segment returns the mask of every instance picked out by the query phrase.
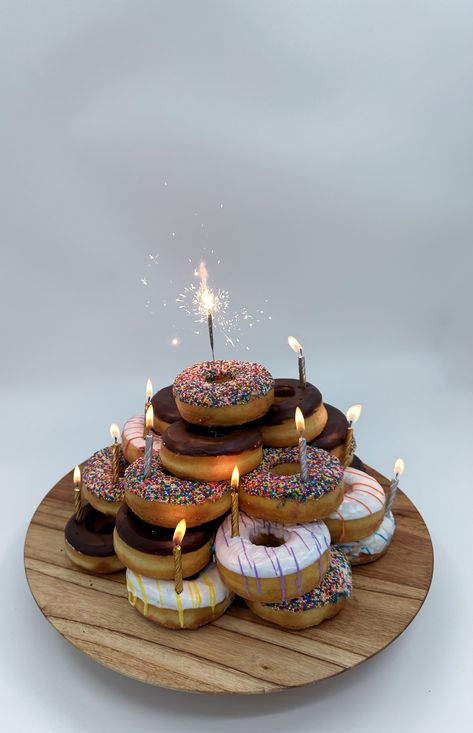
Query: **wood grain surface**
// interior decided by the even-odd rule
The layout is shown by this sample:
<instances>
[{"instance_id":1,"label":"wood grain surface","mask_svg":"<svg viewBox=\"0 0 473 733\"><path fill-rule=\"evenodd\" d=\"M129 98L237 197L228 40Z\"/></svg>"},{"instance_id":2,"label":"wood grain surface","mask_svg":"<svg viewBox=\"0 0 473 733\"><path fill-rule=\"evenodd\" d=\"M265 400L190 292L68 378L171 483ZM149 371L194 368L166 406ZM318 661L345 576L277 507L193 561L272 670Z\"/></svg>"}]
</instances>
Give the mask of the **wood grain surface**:
<instances>
[{"instance_id":1,"label":"wood grain surface","mask_svg":"<svg viewBox=\"0 0 473 733\"><path fill-rule=\"evenodd\" d=\"M301 631L287 631L258 619L241 602L236 602L225 615L213 623L197 630L174 631L159 627L141 616L128 603L123 572L106 576L95 576L75 568L64 554L64 525L73 512L72 472L63 477L41 502L32 519L25 541L25 571L31 591L44 616L72 644L98 662L120 673L150 684L194 692L229 693L264 693L313 683L340 673L361 663L383 649L400 635L414 618L424 602L430 586L433 569L433 548L427 528L417 509L402 492L398 492L394 506L397 530L388 553L376 562L354 569L354 595L339 615L317 627ZM390 482L373 469L366 469L385 486Z\"/></svg>"}]
</instances>

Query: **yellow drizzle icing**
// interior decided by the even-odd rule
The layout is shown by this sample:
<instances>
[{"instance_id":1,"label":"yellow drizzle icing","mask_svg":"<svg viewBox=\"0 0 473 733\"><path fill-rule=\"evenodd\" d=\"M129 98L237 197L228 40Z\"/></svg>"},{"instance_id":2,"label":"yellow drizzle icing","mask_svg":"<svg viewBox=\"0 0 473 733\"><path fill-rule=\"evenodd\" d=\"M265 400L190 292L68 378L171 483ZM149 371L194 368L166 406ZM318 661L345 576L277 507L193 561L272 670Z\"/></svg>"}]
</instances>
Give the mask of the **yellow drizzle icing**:
<instances>
[{"instance_id":1,"label":"yellow drizzle icing","mask_svg":"<svg viewBox=\"0 0 473 733\"><path fill-rule=\"evenodd\" d=\"M195 580L192 583L194 587L196 596L197 604L198 608L202 606L202 598L198 584Z\"/></svg>"},{"instance_id":2,"label":"yellow drizzle icing","mask_svg":"<svg viewBox=\"0 0 473 733\"><path fill-rule=\"evenodd\" d=\"M143 582L140 575L137 574L136 576L143 598L143 615L147 617L148 611L148 601L147 596Z\"/></svg>"},{"instance_id":3,"label":"yellow drizzle icing","mask_svg":"<svg viewBox=\"0 0 473 733\"><path fill-rule=\"evenodd\" d=\"M160 582L157 578L156 581L156 586L158 594L159 599L159 603L162 608L163 605L163 601L161 589Z\"/></svg>"},{"instance_id":4,"label":"yellow drizzle icing","mask_svg":"<svg viewBox=\"0 0 473 733\"><path fill-rule=\"evenodd\" d=\"M214 586L212 582L207 573L203 572L200 577L205 583L209 589L210 601L210 605L213 613L216 605L216 595Z\"/></svg>"},{"instance_id":5,"label":"yellow drizzle icing","mask_svg":"<svg viewBox=\"0 0 473 733\"><path fill-rule=\"evenodd\" d=\"M135 589L130 579L128 579L127 587L128 593L128 600L130 604L130 605L135 606L136 604L137 597Z\"/></svg>"}]
</instances>

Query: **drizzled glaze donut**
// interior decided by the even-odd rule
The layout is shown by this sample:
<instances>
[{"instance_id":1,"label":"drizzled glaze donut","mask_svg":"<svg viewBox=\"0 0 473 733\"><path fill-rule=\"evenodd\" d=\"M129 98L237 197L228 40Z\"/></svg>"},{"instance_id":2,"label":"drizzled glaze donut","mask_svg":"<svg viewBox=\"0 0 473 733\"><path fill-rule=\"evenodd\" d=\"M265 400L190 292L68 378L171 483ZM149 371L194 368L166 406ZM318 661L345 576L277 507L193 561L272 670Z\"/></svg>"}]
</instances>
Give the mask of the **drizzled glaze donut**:
<instances>
[{"instance_id":1,"label":"drizzled glaze donut","mask_svg":"<svg viewBox=\"0 0 473 733\"><path fill-rule=\"evenodd\" d=\"M122 446L124 457L130 464L139 457L144 455L145 447L145 440L143 436L144 432L144 415L136 415L127 420L123 428L122 435ZM153 451L159 453L161 445L161 440L160 436L153 434Z\"/></svg>"},{"instance_id":2,"label":"drizzled glaze donut","mask_svg":"<svg viewBox=\"0 0 473 733\"><path fill-rule=\"evenodd\" d=\"M173 391L177 407L182 417L190 423L217 426L240 425L259 418L269 409L274 400L273 379L270 373L260 364L233 360L219 360L199 363L184 370L175 379Z\"/></svg>"},{"instance_id":3,"label":"drizzled glaze donut","mask_svg":"<svg viewBox=\"0 0 473 733\"><path fill-rule=\"evenodd\" d=\"M336 615L344 606L352 591L352 578L350 564L344 553L334 546L331 550L330 565L321 583L304 595L282 603L265 604L251 600L246 603L254 614L272 623L288 628L298 629L307 628L319 624L323 621Z\"/></svg>"},{"instance_id":4,"label":"drizzled glaze donut","mask_svg":"<svg viewBox=\"0 0 473 733\"><path fill-rule=\"evenodd\" d=\"M113 541L116 554L126 567L136 572L153 578L174 579L173 536L174 529L159 527L145 522L135 515L125 503L120 509L116 517ZM211 561L211 548L217 527L215 522L201 525L195 528L188 528L181 543L183 577L192 576L204 568Z\"/></svg>"},{"instance_id":5,"label":"drizzled glaze donut","mask_svg":"<svg viewBox=\"0 0 473 733\"><path fill-rule=\"evenodd\" d=\"M290 523L308 522L324 518L337 508L343 497L343 467L338 459L326 452L307 445L309 477L308 482L303 482L300 473L298 448L292 447L287 448L265 449L263 453L263 461L254 471L242 477L239 488L240 509L251 516L277 522Z\"/></svg>"},{"instance_id":6,"label":"drizzled glaze donut","mask_svg":"<svg viewBox=\"0 0 473 733\"><path fill-rule=\"evenodd\" d=\"M330 535L324 522L315 522L297 525L283 525L256 519L240 513L239 518L239 536L231 537L231 517L227 516L218 530L215 542L215 551L219 572L225 584L238 595L248 599L263 601L283 601L305 593L321 581L329 563L330 549Z\"/></svg>"},{"instance_id":7,"label":"drizzled glaze donut","mask_svg":"<svg viewBox=\"0 0 473 733\"><path fill-rule=\"evenodd\" d=\"M345 554L352 565L357 565L366 564L374 561L381 557L387 551L395 532L395 520L391 510L385 514L382 522L375 532L368 536L359 540L351 542L347 542L337 545Z\"/></svg>"},{"instance_id":8,"label":"drizzled glaze donut","mask_svg":"<svg viewBox=\"0 0 473 733\"><path fill-rule=\"evenodd\" d=\"M183 593L176 594L173 580L158 580L137 574L131 570L127 570L126 578L129 602L145 617L161 625L174 629L195 629L214 620L223 614L233 600L233 594L225 586L213 562L201 572L196 579L183 581Z\"/></svg>"},{"instance_id":9,"label":"drizzled glaze donut","mask_svg":"<svg viewBox=\"0 0 473 733\"><path fill-rule=\"evenodd\" d=\"M262 440L260 432L255 427L215 428L193 425L183 420L179 420L171 425L163 434L160 456L163 464L171 473L182 478L206 481L216 481L227 480L231 478L233 468L237 463L240 474L248 473L262 461Z\"/></svg>"},{"instance_id":10,"label":"drizzled glaze donut","mask_svg":"<svg viewBox=\"0 0 473 733\"><path fill-rule=\"evenodd\" d=\"M229 482L200 482L181 479L170 474L164 467L158 456L152 456L150 476L144 477L144 458L139 458L127 468L125 475L125 497L128 505L136 515L146 522L164 527L175 527L181 519L185 519L188 527L194 527L213 520L223 514L230 508L231 499Z\"/></svg>"},{"instance_id":11,"label":"drizzled glaze donut","mask_svg":"<svg viewBox=\"0 0 473 733\"><path fill-rule=\"evenodd\" d=\"M177 408L175 399L173 395L173 384L163 388L153 395L151 401L153 408L153 427L155 432L159 434L163 433L172 423L180 419L180 414Z\"/></svg>"},{"instance_id":12,"label":"drizzled glaze donut","mask_svg":"<svg viewBox=\"0 0 473 733\"><path fill-rule=\"evenodd\" d=\"M296 406L300 408L305 419L305 437L309 442L322 432L327 422L328 416L319 390L313 385L307 382L303 387L298 379L276 379L274 383L274 402L265 415L258 421L257 425L263 437L263 442L266 447L285 447L298 445L299 436L295 424L295 414Z\"/></svg>"},{"instance_id":13,"label":"drizzled glaze donut","mask_svg":"<svg viewBox=\"0 0 473 733\"><path fill-rule=\"evenodd\" d=\"M65 540L65 551L71 562L83 569L97 573L111 573L120 570L124 567L114 551L113 540L114 519L99 512L88 503L82 508L82 520L77 522L75 514L68 520L64 530Z\"/></svg>"},{"instance_id":14,"label":"drizzled glaze donut","mask_svg":"<svg viewBox=\"0 0 473 733\"><path fill-rule=\"evenodd\" d=\"M331 533L332 543L351 542L366 537L375 532L383 520L385 507L385 494L383 488L373 477L362 471L350 467L345 470L344 475L345 493L342 502L338 508L327 517L325 521Z\"/></svg>"},{"instance_id":15,"label":"drizzled glaze donut","mask_svg":"<svg viewBox=\"0 0 473 733\"><path fill-rule=\"evenodd\" d=\"M117 485L113 485L112 462L112 447L108 446L94 453L88 461L83 471L82 494L83 500L90 503L98 511L108 515L115 516L123 502L124 496L124 481L123 476L128 463L125 459L121 444L119 450L119 480Z\"/></svg>"}]
</instances>

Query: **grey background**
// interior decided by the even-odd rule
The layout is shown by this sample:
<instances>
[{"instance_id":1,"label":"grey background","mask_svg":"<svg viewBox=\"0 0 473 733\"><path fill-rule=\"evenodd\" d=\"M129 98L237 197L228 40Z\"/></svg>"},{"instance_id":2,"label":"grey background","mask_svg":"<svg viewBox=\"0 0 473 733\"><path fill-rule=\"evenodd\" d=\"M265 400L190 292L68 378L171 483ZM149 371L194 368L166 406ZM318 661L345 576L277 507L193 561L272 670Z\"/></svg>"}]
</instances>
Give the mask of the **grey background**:
<instances>
[{"instance_id":1,"label":"grey background","mask_svg":"<svg viewBox=\"0 0 473 733\"><path fill-rule=\"evenodd\" d=\"M472 392L471 360L472 108L471 84L473 13L469 1L249 2L16 2L0 3L1 263L2 336L1 383L4 511L0 513L2 574L2 717L11 730L70 731L147 729L237 730L244 726L262 731L329 727L333 730L445 730L455 716L458 731L471 725L471 573L469 531ZM246 348L225 349L217 334L217 355L261 360L278 376L295 374L295 359L285 340L293 332L305 346L309 377L341 408L360 400L365 409L357 431L361 455L388 475L398 454L406 459L405 489L424 514L436 547L436 571L432 591L418 619L391 648L358 669L315 687L268 697L243 700L186 696L143 686L95 665L64 642L40 616L24 582L21 556L24 533L33 510L54 481L108 440L108 427L142 409L145 379L151 375L156 388L168 384L182 367L208 356L207 343L173 301L202 255L208 258L212 284L230 290L234 307L266 312L241 335ZM150 254L160 253L159 265L148 267Z\"/></svg>"}]
</instances>

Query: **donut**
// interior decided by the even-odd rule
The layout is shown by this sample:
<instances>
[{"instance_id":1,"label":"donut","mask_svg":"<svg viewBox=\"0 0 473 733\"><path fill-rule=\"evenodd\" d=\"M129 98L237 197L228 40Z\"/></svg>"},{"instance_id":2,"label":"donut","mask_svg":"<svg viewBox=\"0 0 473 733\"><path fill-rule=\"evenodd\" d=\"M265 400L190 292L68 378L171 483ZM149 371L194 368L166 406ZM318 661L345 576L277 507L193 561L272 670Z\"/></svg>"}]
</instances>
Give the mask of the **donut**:
<instances>
[{"instance_id":1,"label":"donut","mask_svg":"<svg viewBox=\"0 0 473 733\"><path fill-rule=\"evenodd\" d=\"M179 412L184 419L191 423L215 426L225 426L240 425L259 418L270 408L274 398L273 379L269 372L260 364L233 360L218 360L199 363L182 371L175 379L173 392Z\"/></svg>"},{"instance_id":2,"label":"donut","mask_svg":"<svg viewBox=\"0 0 473 733\"><path fill-rule=\"evenodd\" d=\"M241 478L239 489L239 505L241 510L254 517L282 523L294 523L309 522L324 518L336 509L343 499L343 467L339 460L325 451L307 445L307 453L309 478L306 483L301 479L299 461L299 451L296 447L264 449L262 463L254 471Z\"/></svg>"},{"instance_id":3,"label":"donut","mask_svg":"<svg viewBox=\"0 0 473 733\"><path fill-rule=\"evenodd\" d=\"M144 427L144 415L137 415L128 419L123 428L122 435L122 447L124 456L127 462L131 463L139 457L144 455L145 448ZM153 433L153 451L159 453L161 442L161 438Z\"/></svg>"},{"instance_id":4,"label":"donut","mask_svg":"<svg viewBox=\"0 0 473 733\"><path fill-rule=\"evenodd\" d=\"M265 602L283 601L305 593L321 581L329 564L330 548L330 534L325 524L320 522L292 525L283 525L249 517L243 513L239 513L239 536L232 537L231 516L227 516L217 531L215 543L215 552L218 570L226 586L243 598Z\"/></svg>"},{"instance_id":5,"label":"donut","mask_svg":"<svg viewBox=\"0 0 473 733\"><path fill-rule=\"evenodd\" d=\"M310 441L310 445L330 452L338 458L342 460L344 453L344 445L348 428L348 422L342 411L332 405L325 403L325 407L327 414L327 421L324 428L320 434L314 439Z\"/></svg>"},{"instance_id":6,"label":"donut","mask_svg":"<svg viewBox=\"0 0 473 733\"><path fill-rule=\"evenodd\" d=\"M293 629L302 629L317 625L323 621L336 615L344 606L352 591L352 578L350 564L344 553L334 546L331 550L330 565L321 583L305 594L288 601L276 603L266 604L251 600L246 601L248 606L255 615L277 625Z\"/></svg>"},{"instance_id":7,"label":"donut","mask_svg":"<svg viewBox=\"0 0 473 733\"><path fill-rule=\"evenodd\" d=\"M263 444L267 447L285 447L298 445L299 435L295 425L295 411L296 407L300 408L305 419L305 428L304 435L309 442L322 432L327 422L328 417L326 409L323 403L320 391L313 385L307 382L303 387L298 379L275 379L274 384L274 401L268 411L258 422L258 427L263 437Z\"/></svg>"},{"instance_id":8,"label":"donut","mask_svg":"<svg viewBox=\"0 0 473 733\"><path fill-rule=\"evenodd\" d=\"M125 498L128 505L136 515L146 522L164 527L175 527L181 519L185 519L188 527L194 527L213 520L223 514L230 508L231 500L230 486L228 482L200 482L181 479L170 474L164 467L159 457L154 455L151 462L151 469L149 477L144 477L144 458L139 458L127 468L124 479L125 483Z\"/></svg>"},{"instance_id":9,"label":"donut","mask_svg":"<svg viewBox=\"0 0 473 733\"><path fill-rule=\"evenodd\" d=\"M153 410L153 428L156 433L160 434L174 422L180 419L180 414L177 408L173 393L173 384L163 388L153 395L151 399Z\"/></svg>"},{"instance_id":10,"label":"donut","mask_svg":"<svg viewBox=\"0 0 473 733\"><path fill-rule=\"evenodd\" d=\"M351 542L366 537L375 532L383 520L385 508L385 494L382 486L372 477L366 473L350 467L344 470L345 493L342 502L338 508L324 519L330 531L332 543Z\"/></svg>"},{"instance_id":11,"label":"donut","mask_svg":"<svg viewBox=\"0 0 473 733\"><path fill-rule=\"evenodd\" d=\"M230 480L233 469L236 463L241 474L249 472L262 461L262 440L260 432L255 427L216 428L194 425L180 420L170 425L162 436L161 460L165 468L178 477L204 481Z\"/></svg>"},{"instance_id":12,"label":"donut","mask_svg":"<svg viewBox=\"0 0 473 733\"><path fill-rule=\"evenodd\" d=\"M367 537L351 542L347 542L337 545L345 554L352 565L360 565L372 562L383 556L390 544L395 531L395 520L391 510L385 514L381 524L376 531Z\"/></svg>"},{"instance_id":13,"label":"donut","mask_svg":"<svg viewBox=\"0 0 473 733\"><path fill-rule=\"evenodd\" d=\"M71 562L83 569L97 573L112 573L120 570L124 567L114 551L113 539L114 519L109 515L102 514L88 503L82 508L82 520L77 522L75 514L68 520L64 530L65 540L65 551Z\"/></svg>"},{"instance_id":14,"label":"donut","mask_svg":"<svg viewBox=\"0 0 473 733\"><path fill-rule=\"evenodd\" d=\"M168 579L174 579L173 536L173 529L160 527L145 522L135 515L127 505L122 505L116 517L113 539L116 554L125 566L136 572L153 578ZM211 548L217 527L214 521L194 528L188 528L181 543L183 577L192 576L204 568L211 561Z\"/></svg>"},{"instance_id":15,"label":"donut","mask_svg":"<svg viewBox=\"0 0 473 733\"><path fill-rule=\"evenodd\" d=\"M85 502L89 502L98 511L108 515L115 516L123 502L124 496L124 474L128 463L125 459L121 444L119 450L119 481L117 486L113 485L112 468L112 447L108 446L94 453L88 461L84 469L82 487L82 497Z\"/></svg>"},{"instance_id":16,"label":"donut","mask_svg":"<svg viewBox=\"0 0 473 733\"><path fill-rule=\"evenodd\" d=\"M194 629L211 622L221 616L226 610L233 600L233 595L230 590L226 588L221 579L215 564L211 562L195 579L184 580L182 594L176 594L173 580L158 580L137 574L130 569L127 570L126 577L129 602L136 610L149 619L163 626L174 629Z\"/></svg>"}]
</instances>

